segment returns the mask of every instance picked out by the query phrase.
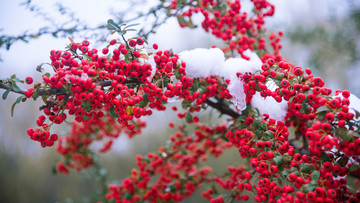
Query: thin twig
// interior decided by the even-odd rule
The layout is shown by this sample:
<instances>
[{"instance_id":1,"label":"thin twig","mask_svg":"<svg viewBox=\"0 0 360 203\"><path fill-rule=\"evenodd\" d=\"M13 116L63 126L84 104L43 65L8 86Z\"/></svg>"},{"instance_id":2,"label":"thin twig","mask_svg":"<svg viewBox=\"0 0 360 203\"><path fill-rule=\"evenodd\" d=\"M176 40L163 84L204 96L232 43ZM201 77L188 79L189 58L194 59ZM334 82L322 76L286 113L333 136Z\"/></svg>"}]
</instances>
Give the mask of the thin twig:
<instances>
[{"instance_id":1,"label":"thin twig","mask_svg":"<svg viewBox=\"0 0 360 203\"><path fill-rule=\"evenodd\" d=\"M208 99L204 101L206 102L205 103L221 112L223 114L231 116L231 117L236 119L237 118L241 115L240 114L231 109L229 106L220 101L217 102L219 103L216 103Z\"/></svg>"},{"instance_id":2,"label":"thin twig","mask_svg":"<svg viewBox=\"0 0 360 203\"><path fill-rule=\"evenodd\" d=\"M0 89L10 90L10 91L24 95L25 95L25 90L21 89L18 91L13 90L11 87L3 83L0 83Z\"/></svg>"}]
</instances>

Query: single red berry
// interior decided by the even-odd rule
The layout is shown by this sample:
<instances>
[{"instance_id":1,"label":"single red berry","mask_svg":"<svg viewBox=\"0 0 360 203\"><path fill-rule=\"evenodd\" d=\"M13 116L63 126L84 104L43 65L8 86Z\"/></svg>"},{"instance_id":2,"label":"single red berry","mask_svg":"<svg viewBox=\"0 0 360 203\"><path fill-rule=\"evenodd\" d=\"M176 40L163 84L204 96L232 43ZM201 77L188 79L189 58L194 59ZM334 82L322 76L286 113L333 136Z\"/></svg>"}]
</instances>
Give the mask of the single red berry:
<instances>
[{"instance_id":1,"label":"single red berry","mask_svg":"<svg viewBox=\"0 0 360 203\"><path fill-rule=\"evenodd\" d=\"M56 134L52 134L50 137L51 140L55 142L56 141L58 140L58 135Z\"/></svg>"},{"instance_id":2,"label":"single red berry","mask_svg":"<svg viewBox=\"0 0 360 203\"><path fill-rule=\"evenodd\" d=\"M75 52L78 47L78 44L74 42L71 44L71 47Z\"/></svg>"},{"instance_id":3,"label":"single red berry","mask_svg":"<svg viewBox=\"0 0 360 203\"><path fill-rule=\"evenodd\" d=\"M273 70L271 70L269 74L271 78L275 78L277 75L277 73Z\"/></svg>"},{"instance_id":4,"label":"single red berry","mask_svg":"<svg viewBox=\"0 0 360 203\"><path fill-rule=\"evenodd\" d=\"M264 63L261 68L262 68L263 71L265 71L269 70L269 65L266 63Z\"/></svg>"},{"instance_id":5,"label":"single red berry","mask_svg":"<svg viewBox=\"0 0 360 203\"><path fill-rule=\"evenodd\" d=\"M348 90L344 90L342 93L342 94L345 98L349 98L350 96L350 92Z\"/></svg>"},{"instance_id":6,"label":"single red berry","mask_svg":"<svg viewBox=\"0 0 360 203\"><path fill-rule=\"evenodd\" d=\"M325 118L329 121L333 121L335 117L333 113L332 112L328 112L325 116Z\"/></svg>"},{"instance_id":7,"label":"single red berry","mask_svg":"<svg viewBox=\"0 0 360 203\"><path fill-rule=\"evenodd\" d=\"M283 88L287 88L290 84L289 81L285 79L285 81L284 79L281 83L281 85Z\"/></svg>"},{"instance_id":8,"label":"single red berry","mask_svg":"<svg viewBox=\"0 0 360 203\"><path fill-rule=\"evenodd\" d=\"M88 46L90 45L90 42L87 40L83 40L82 45L87 47Z\"/></svg>"},{"instance_id":9,"label":"single red berry","mask_svg":"<svg viewBox=\"0 0 360 203\"><path fill-rule=\"evenodd\" d=\"M245 175L246 179L250 180L251 178L251 173L247 171L246 170Z\"/></svg>"},{"instance_id":10,"label":"single red berry","mask_svg":"<svg viewBox=\"0 0 360 203\"><path fill-rule=\"evenodd\" d=\"M115 39L114 39L110 41L110 45L112 45L116 44L117 40Z\"/></svg>"},{"instance_id":11,"label":"single red berry","mask_svg":"<svg viewBox=\"0 0 360 203\"><path fill-rule=\"evenodd\" d=\"M110 50L106 47L102 49L102 53L105 54L107 54L109 51Z\"/></svg>"},{"instance_id":12,"label":"single red berry","mask_svg":"<svg viewBox=\"0 0 360 203\"><path fill-rule=\"evenodd\" d=\"M155 43L154 42L153 47L156 51L158 49L158 45Z\"/></svg>"},{"instance_id":13,"label":"single red berry","mask_svg":"<svg viewBox=\"0 0 360 203\"><path fill-rule=\"evenodd\" d=\"M143 45L144 44L144 40L142 38L138 38L136 41L137 44L139 45Z\"/></svg>"},{"instance_id":14,"label":"single red berry","mask_svg":"<svg viewBox=\"0 0 360 203\"><path fill-rule=\"evenodd\" d=\"M123 48L122 50L121 48L121 54L126 55L127 53L127 49Z\"/></svg>"},{"instance_id":15,"label":"single red berry","mask_svg":"<svg viewBox=\"0 0 360 203\"><path fill-rule=\"evenodd\" d=\"M294 182L296 180L297 176L295 173L290 173L288 177L288 178L290 182Z\"/></svg>"},{"instance_id":16,"label":"single red berry","mask_svg":"<svg viewBox=\"0 0 360 203\"><path fill-rule=\"evenodd\" d=\"M274 59L270 58L267 60L267 64L271 65L270 66L274 65L275 62Z\"/></svg>"},{"instance_id":17,"label":"single red berry","mask_svg":"<svg viewBox=\"0 0 360 203\"><path fill-rule=\"evenodd\" d=\"M26 77L25 81L27 85L28 84L32 84L33 80L33 78L31 77Z\"/></svg>"},{"instance_id":18,"label":"single red berry","mask_svg":"<svg viewBox=\"0 0 360 203\"><path fill-rule=\"evenodd\" d=\"M134 40L130 40L129 43L130 48L131 47L135 47L136 45L136 41Z\"/></svg>"},{"instance_id":19,"label":"single red berry","mask_svg":"<svg viewBox=\"0 0 360 203\"><path fill-rule=\"evenodd\" d=\"M134 51L133 54L136 58L139 58L141 55L139 51Z\"/></svg>"}]
</instances>

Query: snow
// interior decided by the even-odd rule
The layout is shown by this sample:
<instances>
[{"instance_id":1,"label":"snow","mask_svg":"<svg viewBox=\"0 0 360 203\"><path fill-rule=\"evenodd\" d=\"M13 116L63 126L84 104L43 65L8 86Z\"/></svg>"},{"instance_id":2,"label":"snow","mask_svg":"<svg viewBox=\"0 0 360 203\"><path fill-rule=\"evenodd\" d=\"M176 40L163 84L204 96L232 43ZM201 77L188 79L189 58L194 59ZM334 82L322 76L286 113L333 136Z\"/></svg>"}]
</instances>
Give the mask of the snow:
<instances>
[{"instance_id":1,"label":"snow","mask_svg":"<svg viewBox=\"0 0 360 203\"><path fill-rule=\"evenodd\" d=\"M269 79L265 84L269 90L274 91L276 91L277 88L279 88L276 84L273 79L269 78Z\"/></svg>"},{"instance_id":2,"label":"snow","mask_svg":"<svg viewBox=\"0 0 360 203\"><path fill-rule=\"evenodd\" d=\"M179 58L181 58L186 64L186 75L190 77L197 78L202 77L200 78L205 78L211 75L217 75L216 73L220 66L221 68L225 62L225 58L224 54L221 49L217 48L208 49L202 48L196 48L196 49L188 51L184 51L179 54Z\"/></svg>"},{"instance_id":3,"label":"snow","mask_svg":"<svg viewBox=\"0 0 360 203\"><path fill-rule=\"evenodd\" d=\"M228 79L230 79L230 82L227 88L228 88L229 92L233 97L231 98L231 102L241 111L245 109L247 104L245 99L246 97L243 86L243 80L242 82L239 78L233 77Z\"/></svg>"},{"instance_id":4,"label":"snow","mask_svg":"<svg viewBox=\"0 0 360 203\"><path fill-rule=\"evenodd\" d=\"M242 58L230 58L225 61L221 68L216 69L212 73L219 76L230 79L230 82L228 86L229 93L233 96L232 101L235 106L240 110L244 110L246 107L246 103L245 99L246 97L243 87L243 82L237 77L237 73L245 74L246 72L253 73L261 68L262 62L255 52L253 52L248 49L243 53L251 58L250 60L246 60Z\"/></svg>"},{"instance_id":5,"label":"snow","mask_svg":"<svg viewBox=\"0 0 360 203\"><path fill-rule=\"evenodd\" d=\"M258 92L253 96L251 104L253 108L257 108L259 111L261 115L266 113L267 114L272 118L278 120L284 121L284 119L287 113L288 106L288 102L284 100L283 101L279 103L272 97L267 97L265 98L261 97L260 93Z\"/></svg>"},{"instance_id":6,"label":"snow","mask_svg":"<svg viewBox=\"0 0 360 203\"><path fill-rule=\"evenodd\" d=\"M244 54L250 57L250 60L246 60L242 58L230 58L226 60L224 54L222 50L218 48L204 49L206 48L197 48L193 50L188 50L184 51L179 54L180 59L186 63L186 72L187 76L195 78L199 78L200 77L204 78L213 75L222 77L230 79L236 77L236 73L239 72L243 74L247 72L253 73L257 70L260 70L262 63L260 59L257 54L249 50L249 49L244 52Z\"/></svg>"},{"instance_id":7,"label":"snow","mask_svg":"<svg viewBox=\"0 0 360 203\"><path fill-rule=\"evenodd\" d=\"M243 54L251 58L249 59L251 60L246 60L242 58L230 58L226 60L221 69L217 69L215 73L217 75L230 78L231 77L235 75L235 77L237 72L238 72L242 74L247 73L245 72L253 73L258 70L260 70L263 63L262 62L256 53L251 51L252 50L247 49Z\"/></svg>"},{"instance_id":8,"label":"snow","mask_svg":"<svg viewBox=\"0 0 360 203\"><path fill-rule=\"evenodd\" d=\"M242 58L230 58L226 60L223 52L221 49L217 48L206 49L202 48L196 48L198 49L184 51L179 54L179 58L186 63L186 72L187 76L195 78L199 77L203 78L207 77L211 75L223 77L226 79L230 79L230 82L228 86L229 93L233 96L232 101L236 107L240 110L244 110L246 107L245 95L243 87L243 83L236 75L238 72L242 74L247 73L245 72L253 73L261 68L262 62L255 52L250 51L252 50L247 50L243 53L249 57L250 57L250 60L246 60Z\"/></svg>"},{"instance_id":9,"label":"snow","mask_svg":"<svg viewBox=\"0 0 360 203\"><path fill-rule=\"evenodd\" d=\"M351 93L349 98L348 98L350 102L350 105L348 107L350 112L354 113L356 116L356 114L355 110L356 111L360 112L360 100L356 95L352 94Z\"/></svg>"}]
</instances>

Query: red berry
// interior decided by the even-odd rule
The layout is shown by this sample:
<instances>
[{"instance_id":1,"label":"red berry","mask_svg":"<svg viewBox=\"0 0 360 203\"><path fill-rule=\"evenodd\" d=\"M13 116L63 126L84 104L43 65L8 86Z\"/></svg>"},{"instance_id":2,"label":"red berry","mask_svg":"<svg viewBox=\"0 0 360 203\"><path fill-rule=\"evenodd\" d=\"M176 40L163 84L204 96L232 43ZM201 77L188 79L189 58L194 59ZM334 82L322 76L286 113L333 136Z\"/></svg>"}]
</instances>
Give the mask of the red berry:
<instances>
[{"instance_id":1,"label":"red berry","mask_svg":"<svg viewBox=\"0 0 360 203\"><path fill-rule=\"evenodd\" d=\"M107 54L109 51L110 50L106 47L102 49L102 53L105 54Z\"/></svg>"},{"instance_id":2,"label":"red berry","mask_svg":"<svg viewBox=\"0 0 360 203\"><path fill-rule=\"evenodd\" d=\"M33 80L33 78L31 77L26 77L25 81L27 85L28 84L32 84Z\"/></svg>"},{"instance_id":3,"label":"red berry","mask_svg":"<svg viewBox=\"0 0 360 203\"><path fill-rule=\"evenodd\" d=\"M270 66L274 65L275 62L274 59L270 58L267 60L267 64L271 65Z\"/></svg>"},{"instance_id":4,"label":"red berry","mask_svg":"<svg viewBox=\"0 0 360 203\"><path fill-rule=\"evenodd\" d=\"M155 43L154 42L153 47L156 51L158 49L158 45Z\"/></svg>"},{"instance_id":5,"label":"red berry","mask_svg":"<svg viewBox=\"0 0 360 203\"><path fill-rule=\"evenodd\" d=\"M82 45L86 47L90 45L90 42L87 40L83 40Z\"/></svg>"},{"instance_id":6,"label":"red berry","mask_svg":"<svg viewBox=\"0 0 360 203\"><path fill-rule=\"evenodd\" d=\"M136 45L136 41L134 40L130 40L129 43L130 48L131 47L135 47Z\"/></svg>"},{"instance_id":7,"label":"red berry","mask_svg":"<svg viewBox=\"0 0 360 203\"><path fill-rule=\"evenodd\" d=\"M117 40L115 39L114 39L110 41L110 45L112 45L116 44Z\"/></svg>"},{"instance_id":8,"label":"red berry","mask_svg":"<svg viewBox=\"0 0 360 203\"><path fill-rule=\"evenodd\" d=\"M138 38L136 41L137 44L139 45L143 45L144 44L144 40L142 38Z\"/></svg>"},{"instance_id":9,"label":"red berry","mask_svg":"<svg viewBox=\"0 0 360 203\"><path fill-rule=\"evenodd\" d=\"M75 52L78 47L78 44L74 42L71 44L71 47Z\"/></svg>"}]
</instances>

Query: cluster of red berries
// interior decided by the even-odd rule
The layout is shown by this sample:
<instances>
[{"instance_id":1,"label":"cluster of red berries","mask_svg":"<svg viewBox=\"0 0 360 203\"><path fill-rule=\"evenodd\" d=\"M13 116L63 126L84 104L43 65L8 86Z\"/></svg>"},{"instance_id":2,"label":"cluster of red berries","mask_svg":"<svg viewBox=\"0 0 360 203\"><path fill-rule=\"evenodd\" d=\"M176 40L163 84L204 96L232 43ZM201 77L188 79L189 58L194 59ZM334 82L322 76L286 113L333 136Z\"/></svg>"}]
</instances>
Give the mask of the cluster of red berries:
<instances>
[{"instance_id":1,"label":"cluster of red berries","mask_svg":"<svg viewBox=\"0 0 360 203\"><path fill-rule=\"evenodd\" d=\"M138 118L145 115L149 115L153 112L144 108L148 105L143 103L143 96L144 92L150 95L148 101L151 108L158 107L167 100L162 97L163 93L161 89L155 87L149 80L153 67L148 63L140 63L139 57L141 56L140 51L137 47L143 45L144 40L140 38L137 39L129 41L129 49L123 43L113 49L113 55L99 56L97 49L89 49L89 41L85 40L81 43L71 43L68 50L63 52L52 50L50 58L55 72L52 76L45 74L43 78L44 83L42 85L36 84L33 88L29 88L25 93L27 97L31 97L35 92L42 92L47 92L46 98L46 104L43 109L44 114L37 119L38 128L28 130L28 134L34 140L41 142L43 147L53 145L53 141L57 141L57 136L48 136L50 127L54 124L60 124L64 122L68 115L75 115L75 122L86 123L90 118L97 117L101 118L104 114L118 118L117 121L130 130L134 129L134 125L129 123L134 117ZM102 54L108 54L108 46L117 46L116 40L112 40L107 47L102 50ZM27 77L26 82L32 84L32 79ZM153 93L156 88L156 99L152 99ZM176 66L177 59L174 58L172 66ZM83 54L77 54L76 50L80 50ZM160 62L155 56L154 60L160 64ZM38 93L33 96L36 97L40 95ZM134 88L130 85L136 85ZM46 123L47 119L50 123ZM159 70L162 70L159 65Z\"/></svg>"},{"instance_id":2,"label":"cluster of red berries","mask_svg":"<svg viewBox=\"0 0 360 203\"><path fill-rule=\"evenodd\" d=\"M81 123L74 123L71 127L71 133L59 139L56 146L56 151L64 157L64 162L59 162L57 166L57 171L61 173L68 173L70 168L71 169L78 171L86 169L94 164L93 156L88 153L90 150L90 145L95 142L103 142L103 146L97 150L101 153L104 153L111 149L114 139L118 138L123 133L127 135L131 138L136 135L141 133L142 129L147 123L138 119L134 123L136 127L130 130L121 126L112 116L99 113L94 112L94 116L90 118L87 122Z\"/></svg>"},{"instance_id":3,"label":"cluster of red berries","mask_svg":"<svg viewBox=\"0 0 360 203\"><path fill-rule=\"evenodd\" d=\"M114 199L118 202L134 202L144 200L152 202L157 201L165 202L174 201L178 202L192 195L203 183L209 181L207 176L211 173L212 169L207 166L199 168L195 165L201 161L206 161L209 154L216 156L220 155L227 148L231 147L231 144L223 141L221 137L225 132L227 127L223 125L210 128L205 125L196 124L195 138L187 137L184 126L179 125L179 131L170 137L171 143L167 148L161 147L158 153L149 153L145 156L138 155L136 158L138 169L133 169L130 176L124 179L121 185L109 185L109 192L106 196L107 199ZM160 178L155 179L156 175Z\"/></svg>"},{"instance_id":4,"label":"cluster of red berries","mask_svg":"<svg viewBox=\"0 0 360 203\"><path fill-rule=\"evenodd\" d=\"M232 53L235 49L245 60L250 58L242 53L247 49L254 50L264 50L266 46L266 42L264 32L266 28L264 29L265 17L274 15L275 6L265 0L254 0L252 1L256 15L253 16L244 11L241 11L241 4L239 0L231 1L226 1L227 6L227 10L218 9L223 6L218 1L206 0L202 0L194 5L194 4L190 7L185 7L185 11L182 12L180 16L183 18L191 18L194 13L200 13L205 17L201 24L202 28L207 32L211 32L212 35L227 42L228 47L223 48L225 53ZM279 62L282 58L279 52L281 46L280 42L282 34L281 30L276 38L276 33L272 33L269 37L273 51L272 55L268 53L263 57L266 59L273 56ZM188 22L179 21L180 26L184 27L188 26L192 27L191 20ZM173 1L169 8L175 10L182 5L177 6L178 1Z\"/></svg>"}]
</instances>

